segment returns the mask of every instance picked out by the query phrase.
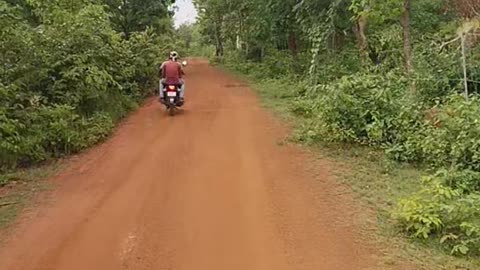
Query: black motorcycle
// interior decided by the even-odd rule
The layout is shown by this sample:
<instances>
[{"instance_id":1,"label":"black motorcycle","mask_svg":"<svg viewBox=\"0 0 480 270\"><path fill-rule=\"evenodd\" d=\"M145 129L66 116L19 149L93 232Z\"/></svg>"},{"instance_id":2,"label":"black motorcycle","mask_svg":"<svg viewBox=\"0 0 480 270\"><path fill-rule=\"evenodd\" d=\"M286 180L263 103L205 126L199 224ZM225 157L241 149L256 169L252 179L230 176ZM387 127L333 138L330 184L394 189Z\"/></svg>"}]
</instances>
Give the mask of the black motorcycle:
<instances>
[{"instance_id":1,"label":"black motorcycle","mask_svg":"<svg viewBox=\"0 0 480 270\"><path fill-rule=\"evenodd\" d=\"M179 85L165 85L164 94L165 100L164 104L170 116L174 116L177 112L178 108L183 106L183 102L180 97Z\"/></svg>"}]
</instances>

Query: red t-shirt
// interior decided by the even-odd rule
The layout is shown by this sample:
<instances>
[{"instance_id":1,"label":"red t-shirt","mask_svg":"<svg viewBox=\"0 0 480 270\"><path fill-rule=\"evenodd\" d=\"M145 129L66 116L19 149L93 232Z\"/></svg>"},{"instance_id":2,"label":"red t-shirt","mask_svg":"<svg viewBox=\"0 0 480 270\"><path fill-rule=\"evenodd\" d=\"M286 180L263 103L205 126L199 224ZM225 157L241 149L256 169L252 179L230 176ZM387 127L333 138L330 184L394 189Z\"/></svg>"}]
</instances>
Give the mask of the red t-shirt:
<instances>
[{"instance_id":1,"label":"red t-shirt","mask_svg":"<svg viewBox=\"0 0 480 270\"><path fill-rule=\"evenodd\" d=\"M167 61L162 64L162 78L164 78L166 84L179 84L182 77L182 68L180 64L174 61Z\"/></svg>"}]
</instances>

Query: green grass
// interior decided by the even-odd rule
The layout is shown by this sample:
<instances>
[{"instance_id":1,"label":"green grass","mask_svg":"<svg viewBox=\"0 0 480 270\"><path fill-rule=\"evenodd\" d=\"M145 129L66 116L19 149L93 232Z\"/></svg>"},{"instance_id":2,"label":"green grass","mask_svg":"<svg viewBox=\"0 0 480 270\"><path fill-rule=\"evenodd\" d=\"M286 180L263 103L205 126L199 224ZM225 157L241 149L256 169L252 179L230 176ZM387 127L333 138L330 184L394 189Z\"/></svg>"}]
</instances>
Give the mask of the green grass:
<instances>
[{"instance_id":1,"label":"green grass","mask_svg":"<svg viewBox=\"0 0 480 270\"><path fill-rule=\"evenodd\" d=\"M426 174L426 170L407 164L400 164L388 159L381 149L351 145L318 143L313 145L305 145L321 159L326 159L332 162L331 174L339 181L351 187L352 192L358 202L372 214L362 215L362 220L358 222L367 235L368 239L372 239L377 243L382 255L380 259L383 269L403 269L402 266L409 265L408 269L425 270L456 270L460 269L469 270L480 269L480 260L476 258L468 258L451 256L436 240L429 240L421 241L412 239L400 229L391 217L391 213L398 200L411 194L421 188L420 177ZM290 123L294 128L300 126L305 120L293 115L290 109L293 99L292 94L292 84L274 80L264 81L255 80L252 76L244 76L238 72L231 70L228 71L245 80L250 81L252 87L260 98L260 102L264 107L274 111L276 115Z\"/></svg>"},{"instance_id":2,"label":"green grass","mask_svg":"<svg viewBox=\"0 0 480 270\"><path fill-rule=\"evenodd\" d=\"M355 197L374 213L376 220L375 238L383 249L385 255L382 259L386 270L405 261L414 264L418 270L443 269L447 270L460 269L480 269L480 260L473 258L465 258L450 256L437 241L420 241L409 238L397 225L391 217L391 213L398 200L411 194L419 189L421 185L418 179L427 172L419 168L405 164L399 164L387 159L382 151L366 147L338 145L333 146L323 145L312 146L320 156L329 159L336 165L332 170L333 175L339 180L351 187Z\"/></svg>"},{"instance_id":3,"label":"green grass","mask_svg":"<svg viewBox=\"0 0 480 270\"><path fill-rule=\"evenodd\" d=\"M44 180L60 170L62 161L22 170L18 170L14 173L0 174L1 183L0 188L0 230L4 229L12 223L20 212L31 202L31 199L37 192L45 190L49 187Z\"/></svg>"}]
</instances>

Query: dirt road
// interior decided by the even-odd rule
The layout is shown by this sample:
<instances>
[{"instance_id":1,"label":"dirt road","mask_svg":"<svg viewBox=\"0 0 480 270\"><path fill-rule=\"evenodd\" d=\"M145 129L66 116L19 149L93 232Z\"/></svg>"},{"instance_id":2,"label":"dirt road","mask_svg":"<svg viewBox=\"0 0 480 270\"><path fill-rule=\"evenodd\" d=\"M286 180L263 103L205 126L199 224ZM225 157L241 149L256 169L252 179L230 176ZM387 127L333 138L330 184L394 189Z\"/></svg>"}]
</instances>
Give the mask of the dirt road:
<instances>
[{"instance_id":1,"label":"dirt road","mask_svg":"<svg viewBox=\"0 0 480 270\"><path fill-rule=\"evenodd\" d=\"M183 113L173 118L168 117L156 101L152 100L131 116L118 130L111 140L76 158L66 170L51 180L57 187L39 207L23 215L14 230L9 231L7 243L0 250L0 270L119 270L123 269L180 270L342 270L375 269L371 250L361 240L353 223L351 202L337 194L342 190L328 176L326 166L322 162L312 171L308 157L293 146L283 146L278 143L286 131L258 106L256 99L249 89L227 75L208 66L206 62L193 61L187 71L188 103Z\"/></svg>"}]
</instances>

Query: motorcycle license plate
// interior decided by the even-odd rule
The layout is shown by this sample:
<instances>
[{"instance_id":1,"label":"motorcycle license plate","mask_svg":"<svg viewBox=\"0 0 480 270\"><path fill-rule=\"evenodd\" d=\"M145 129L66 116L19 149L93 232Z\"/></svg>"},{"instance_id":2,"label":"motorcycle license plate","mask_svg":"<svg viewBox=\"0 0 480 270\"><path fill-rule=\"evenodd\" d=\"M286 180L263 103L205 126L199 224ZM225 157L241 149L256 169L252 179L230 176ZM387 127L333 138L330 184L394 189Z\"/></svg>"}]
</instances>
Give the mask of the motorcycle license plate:
<instances>
[{"instance_id":1,"label":"motorcycle license plate","mask_svg":"<svg viewBox=\"0 0 480 270\"><path fill-rule=\"evenodd\" d=\"M167 92L167 96L170 97L176 97L177 95L177 93L175 92Z\"/></svg>"}]
</instances>

